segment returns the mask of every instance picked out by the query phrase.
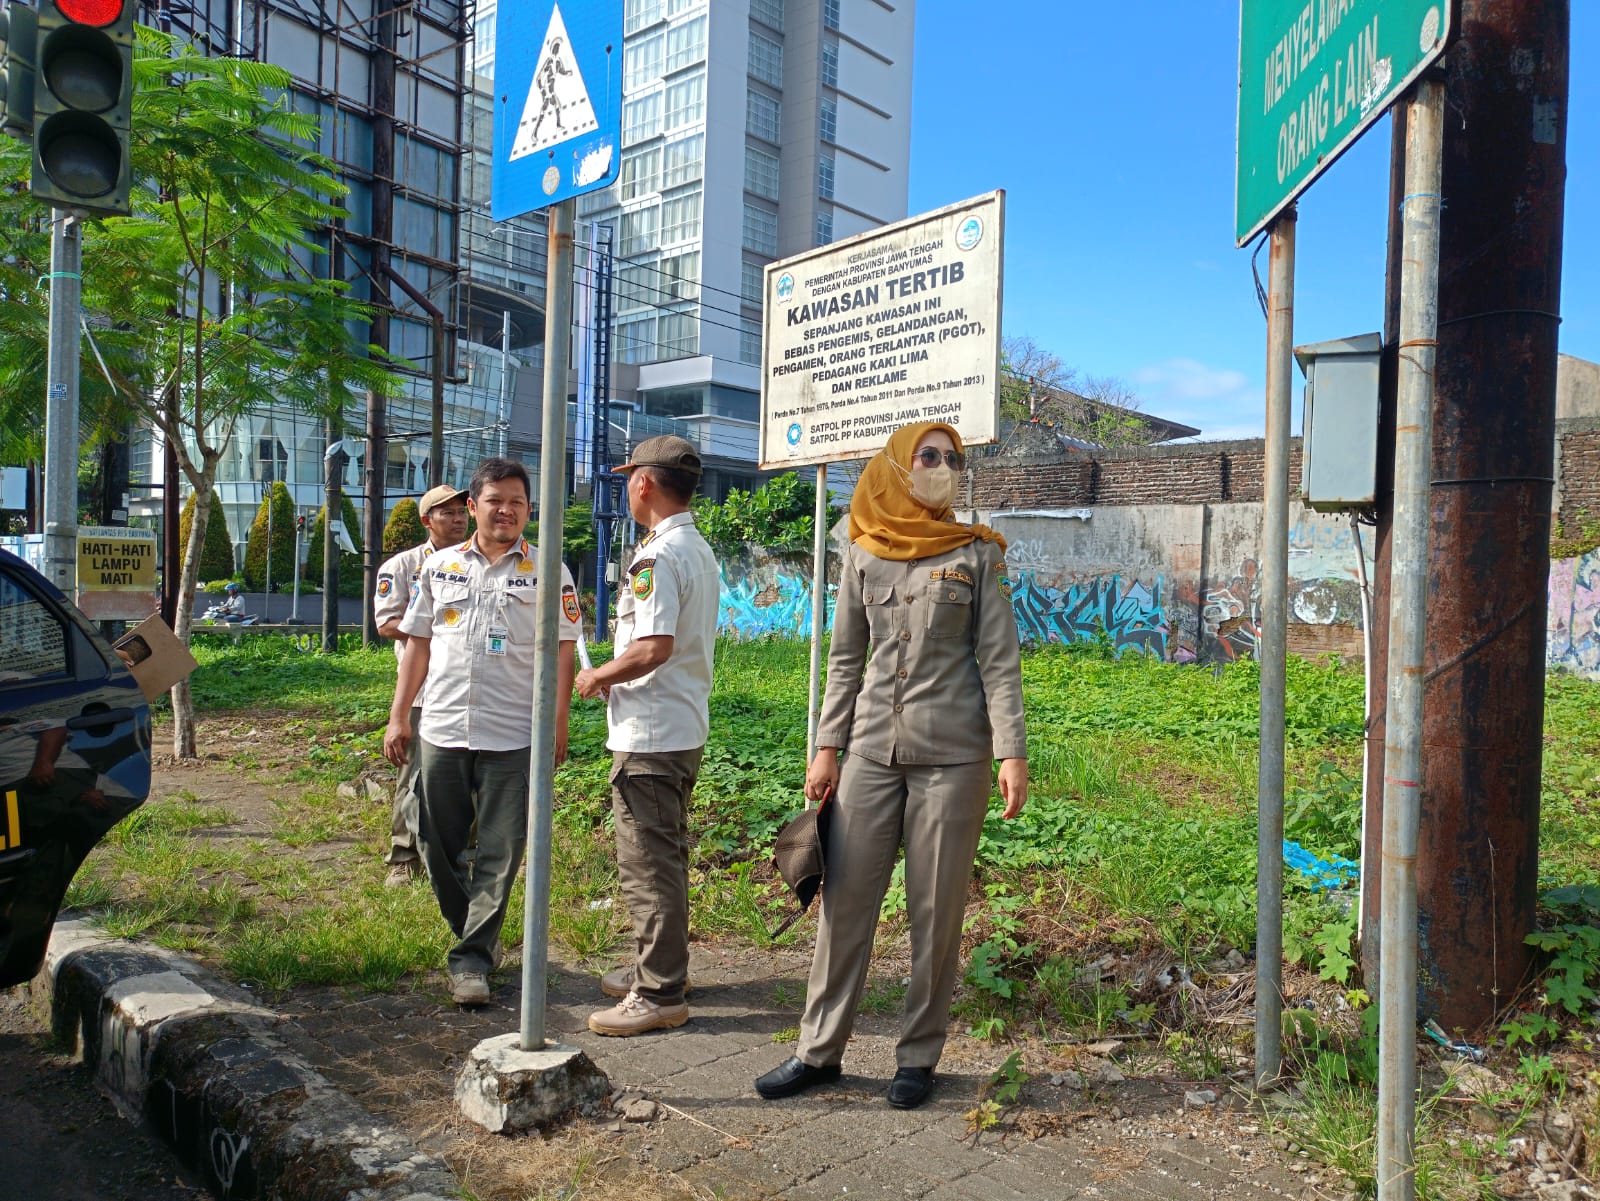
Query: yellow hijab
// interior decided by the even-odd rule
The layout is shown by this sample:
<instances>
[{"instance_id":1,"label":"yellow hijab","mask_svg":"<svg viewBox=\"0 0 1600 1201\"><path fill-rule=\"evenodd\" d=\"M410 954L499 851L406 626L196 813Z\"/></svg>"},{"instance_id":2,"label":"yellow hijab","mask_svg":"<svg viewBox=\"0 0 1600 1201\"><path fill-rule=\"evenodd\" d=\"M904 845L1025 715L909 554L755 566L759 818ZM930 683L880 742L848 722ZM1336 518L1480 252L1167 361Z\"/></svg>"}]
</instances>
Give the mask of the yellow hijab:
<instances>
[{"instance_id":1,"label":"yellow hijab","mask_svg":"<svg viewBox=\"0 0 1600 1201\"><path fill-rule=\"evenodd\" d=\"M958 451L962 449L960 434L942 421L906 424L891 435L885 448L871 459L863 471L851 498L849 538L878 558L901 561L931 557L965 545L978 538L997 543L1003 552L1007 541L996 531L982 524L967 525L955 521L949 506L938 512L931 511L910 496L908 477L917 445L927 432L940 429L949 435Z\"/></svg>"}]
</instances>

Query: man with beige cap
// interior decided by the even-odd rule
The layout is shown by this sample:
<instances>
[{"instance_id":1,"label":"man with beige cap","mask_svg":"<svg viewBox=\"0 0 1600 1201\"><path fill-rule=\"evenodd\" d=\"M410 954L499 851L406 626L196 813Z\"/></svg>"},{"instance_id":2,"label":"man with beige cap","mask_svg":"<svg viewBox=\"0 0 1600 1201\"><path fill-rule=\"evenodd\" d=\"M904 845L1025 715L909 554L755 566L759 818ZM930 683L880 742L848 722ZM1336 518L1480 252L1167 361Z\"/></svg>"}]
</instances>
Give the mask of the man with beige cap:
<instances>
[{"instance_id":1,"label":"man with beige cap","mask_svg":"<svg viewBox=\"0 0 1600 1201\"><path fill-rule=\"evenodd\" d=\"M397 664L403 654L406 638L399 627L422 563L433 552L464 541L468 527L467 492L449 485L439 485L427 491L418 502L418 514L429 537L418 545L393 555L379 568L373 605L379 635L394 640ZM389 868L385 883L389 886L402 886L423 873L417 842L418 809L414 787L416 756L410 754L400 766L392 804L390 849L386 858ZM410 724L413 732L418 728L421 710L414 707Z\"/></svg>"},{"instance_id":2,"label":"man with beige cap","mask_svg":"<svg viewBox=\"0 0 1600 1201\"><path fill-rule=\"evenodd\" d=\"M590 1015L588 1027L599 1034L625 1036L680 1026L688 1019L688 809L709 729L708 711L720 583L717 562L689 512L689 502L702 476L701 460L693 445L679 436L665 435L643 440L620 471L627 474L629 506L634 519L650 531L634 553L618 595L614 659L577 675L574 685L581 698L607 698L608 748L613 752L612 797L620 882L635 934L635 963L602 976L601 992L620 998L618 1004Z\"/></svg>"}]
</instances>

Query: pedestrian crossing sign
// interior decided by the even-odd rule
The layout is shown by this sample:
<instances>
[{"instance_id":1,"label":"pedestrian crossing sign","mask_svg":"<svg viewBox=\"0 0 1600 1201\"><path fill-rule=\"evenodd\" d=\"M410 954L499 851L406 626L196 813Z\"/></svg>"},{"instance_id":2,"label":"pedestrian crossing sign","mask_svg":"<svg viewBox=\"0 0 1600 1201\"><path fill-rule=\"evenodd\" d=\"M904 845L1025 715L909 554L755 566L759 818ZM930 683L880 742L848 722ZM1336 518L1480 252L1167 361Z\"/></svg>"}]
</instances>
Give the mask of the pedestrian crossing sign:
<instances>
[{"instance_id":1,"label":"pedestrian crossing sign","mask_svg":"<svg viewBox=\"0 0 1600 1201\"><path fill-rule=\"evenodd\" d=\"M491 186L491 217L497 221L507 220L610 184L618 175L621 148L622 0L531 0L524 4L501 0L495 34L494 150Z\"/></svg>"}]
</instances>

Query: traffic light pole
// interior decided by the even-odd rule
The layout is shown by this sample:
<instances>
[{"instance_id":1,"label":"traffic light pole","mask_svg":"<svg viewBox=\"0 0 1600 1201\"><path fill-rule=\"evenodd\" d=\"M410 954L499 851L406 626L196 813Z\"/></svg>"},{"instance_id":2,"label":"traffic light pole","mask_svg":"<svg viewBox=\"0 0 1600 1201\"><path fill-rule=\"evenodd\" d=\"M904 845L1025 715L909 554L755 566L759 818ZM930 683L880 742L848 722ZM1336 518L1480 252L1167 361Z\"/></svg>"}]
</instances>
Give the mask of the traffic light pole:
<instances>
[{"instance_id":1,"label":"traffic light pole","mask_svg":"<svg viewBox=\"0 0 1600 1201\"><path fill-rule=\"evenodd\" d=\"M81 296L81 226L78 218L65 209L55 209L52 222L47 386L44 515L46 577L69 598L75 596L77 521L77 472L79 433L79 316Z\"/></svg>"}]
</instances>

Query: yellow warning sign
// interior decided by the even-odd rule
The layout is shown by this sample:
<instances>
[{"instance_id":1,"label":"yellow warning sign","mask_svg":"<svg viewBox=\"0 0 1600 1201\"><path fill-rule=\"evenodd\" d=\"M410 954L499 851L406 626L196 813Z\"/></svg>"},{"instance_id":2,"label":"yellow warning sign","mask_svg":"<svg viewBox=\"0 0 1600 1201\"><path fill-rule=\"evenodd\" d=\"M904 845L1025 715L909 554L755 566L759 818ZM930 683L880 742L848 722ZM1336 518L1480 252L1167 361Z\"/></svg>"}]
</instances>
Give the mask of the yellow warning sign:
<instances>
[{"instance_id":1,"label":"yellow warning sign","mask_svg":"<svg viewBox=\"0 0 1600 1201\"><path fill-rule=\"evenodd\" d=\"M77 589L80 593L114 591L150 593L156 589L156 543L153 531L111 527L80 527L78 533Z\"/></svg>"}]
</instances>

